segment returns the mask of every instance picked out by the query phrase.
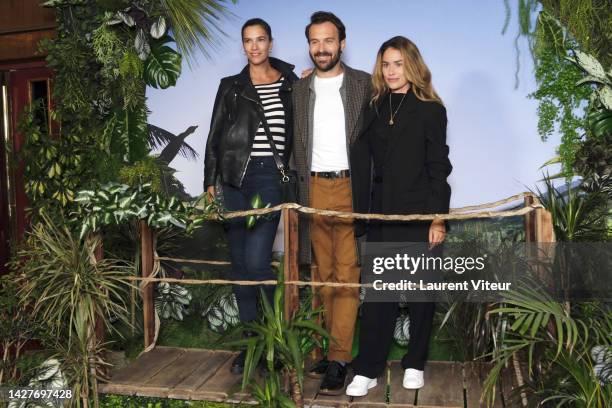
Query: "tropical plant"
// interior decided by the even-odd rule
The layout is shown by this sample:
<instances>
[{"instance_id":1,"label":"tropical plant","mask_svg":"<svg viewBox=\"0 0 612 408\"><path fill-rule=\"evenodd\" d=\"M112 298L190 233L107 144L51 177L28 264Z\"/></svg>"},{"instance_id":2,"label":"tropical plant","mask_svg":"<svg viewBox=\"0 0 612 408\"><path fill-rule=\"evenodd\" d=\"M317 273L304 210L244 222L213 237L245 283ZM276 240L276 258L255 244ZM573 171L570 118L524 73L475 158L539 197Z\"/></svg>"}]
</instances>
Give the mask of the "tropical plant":
<instances>
[{"instance_id":1,"label":"tropical plant","mask_svg":"<svg viewBox=\"0 0 612 408\"><path fill-rule=\"evenodd\" d=\"M223 333L236 326L240 323L237 301L234 293L221 293L221 296L216 301L210 302L204 311L202 312L202 316L206 319L210 328L217 333Z\"/></svg>"},{"instance_id":2,"label":"tropical plant","mask_svg":"<svg viewBox=\"0 0 612 408\"><path fill-rule=\"evenodd\" d=\"M194 61L196 51L200 51L206 56L210 56L209 47L214 48L218 43L219 35L224 36L219 24L224 16L233 16L228 10L226 4L230 4L225 0L156 0L160 12L167 16L179 51L185 56L189 64ZM234 5L238 0L230 0Z\"/></svg>"},{"instance_id":3,"label":"tropical plant","mask_svg":"<svg viewBox=\"0 0 612 408\"><path fill-rule=\"evenodd\" d=\"M22 352L27 342L36 337L39 331L36 323L31 319L29 310L21 304L18 296L19 288L16 282L16 277L13 273L0 276L0 309L2 312L0 315L0 348L2 351L2 359L0 365L0 384L6 384L17 383L20 374L23 375L24 367L20 367Z\"/></svg>"},{"instance_id":4,"label":"tropical plant","mask_svg":"<svg viewBox=\"0 0 612 408\"><path fill-rule=\"evenodd\" d=\"M278 271L278 276L272 305L268 300L262 289L261 294L262 315L259 320L243 324L231 333L249 333L244 339L226 343L226 345L246 349L246 357L243 376L242 389L246 389L250 384L251 392L261 405L271 407L303 407L302 389L304 374L304 356L316 346L322 346L318 337L329 338L328 332L318 324L317 319L321 313L321 309L312 310L311 296L307 297L300 303L300 307L290 316L286 316L284 310L284 298L285 288L282 264ZM262 358L267 370L263 386L254 381L253 376ZM289 377L291 399L287 397L282 390L280 378L281 373Z\"/></svg>"},{"instance_id":5,"label":"tropical plant","mask_svg":"<svg viewBox=\"0 0 612 408\"><path fill-rule=\"evenodd\" d=\"M65 224L58 226L44 214L26 235L24 244L18 252L18 258L11 263L12 269L20 272L18 280L20 301L23 306L31 309L31 314L42 327L47 327L55 341L47 346L57 352L57 358L61 363L61 368L76 396L73 401L76 406L88 406L90 398L97 407L97 381L104 363L101 356L104 346L96 336L96 328L111 331L115 329L110 322L111 318L127 323L127 310L125 301L130 283L128 279L133 266L126 262L109 259L96 260L93 253L100 240L93 238L84 242L74 236Z\"/></svg>"},{"instance_id":6,"label":"tropical plant","mask_svg":"<svg viewBox=\"0 0 612 408\"><path fill-rule=\"evenodd\" d=\"M52 92L53 109L50 113L54 124L48 129L32 119L28 112L22 120L21 132L25 135L25 144L17 158L25 163L27 184L26 189L36 213L41 210L51 214L67 208L71 212L76 191L94 188L98 185L117 180L120 169L143 160L158 143L153 132L147 129L147 111L145 93L147 85L162 89L175 85L182 68L182 52L192 59L195 50L205 50L216 43L219 36L218 21L229 13L223 1L181 0L130 1L126 0L47 0L42 5L55 8L57 19L57 37L40 42L41 51L47 55L47 64L54 72ZM161 165L165 183L181 189L169 170ZM169 35L170 29L177 40L176 51L172 45L174 41ZM182 153L189 149L185 143L179 143Z\"/></svg>"},{"instance_id":7,"label":"tropical plant","mask_svg":"<svg viewBox=\"0 0 612 408\"><path fill-rule=\"evenodd\" d=\"M41 363L31 375L31 379L26 386L31 389L42 390L56 390L60 392L64 392L68 390L68 385L60 368L60 362L54 358L50 358ZM32 400L27 399L21 400L13 400L8 404L8 408L26 408L36 404L36 406L53 408L59 406L63 406L63 399L59 399L59 393L56 398L52 395Z\"/></svg>"},{"instance_id":8,"label":"tropical plant","mask_svg":"<svg viewBox=\"0 0 612 408\"><path fill-rule=\"evenodd\" d=\"M604 407L612 395L611 386L601 383L594 368L594 363L589 354L594 346L603 345L609 348L612 344L609 335L612 331L612 311L604 304L596 302L577 304L573 307L554 301L540 283L527 281L517 289L506 294L503 303L488 312L507 322L505 331L494 351L488 354L493 359L494 365L484 382L483 395L491 406L494 401L494 389L503 368L512 358L525 359L527 364L527 379L524 386L517 389L516 392L527 392L537 398L540 403L556 400L559 406L584 407Z\"/></svg>"},{"instance_id":9,"label":"tropical plant","mask_svg":"<svg viewBox=\"0 0 612 408\"><path fill-rule=\"evenodd\" d=\"M177 284L165 282L161 282L157 287L157 295L155 299L155 307L157 312L161 318L166 319L172 318L181 321L183 320L183 315L188 313L188 307L192 298L192 296L189 290Z\"/></svg>"},{"instance_id":10,"label":"tropical plant","mask_svg":"<svg viewBox=\"0 0 612 408\"><path fill-rule=\"evenodd\" d=\"M172 225L182 229L190 229L201 226L205 219L206 213L200 218L189 218L195 215L195 206L185 206L181 201L174 197L169 199L151 191L150 184L142 184L134 188L116 183L110 183L96 190L86 190L78 192L75 202L79 203L78 211L74 214L81 224L80 236L84 237L87 233L96 231L104 225L118 225L133 220L145 219L150 227L159 228ZM216 210L212 207L206 207L209 213Z\"/></svg>"},{"instance_id":11,"label":"tropical plant","mask_svg":"<svg viewBox=\"0 0 612 408\"><path fill-rule=\"evenodd\" d=\"M575 185L566 182L564 193L554 185L548 177L544 178L545 185L545 191L537 190L537 194L542 204L551 215L554 230L557 241L569 242L588 241L586 242L605 241L611 235L607 222L607 215L604 205L609 198L609 193L605 195L601 192L585 192L581 184Z\"/></svg>"},{"instance_id":12,"label":"tropical plant","mask_svg":"<svg viewBox=\"0 0 612 408\"><path fill-rule=\"evenodd\" d=\"M408 313L404 313L397 317L396 324L394 330L394 338L395 342L401 346L407 346L409 342L410 336L410 319Z\"/></svg>"},{"instance_id":13,"label":"tropical plant","mask_svg":"<svg viewBox=\"0 0 612 408\"><path fill-rule=\"evenodd\" d=\"M601 46L609 43L612 6L608 2L597 0L581 0L577 1L561 0L517 0L519 28L516 38L517 58L517 79L519 66L518 41L521 36L527 38L535 67L535 77L539 88L529 96L538 100L538 132L544 141L557 129L561 135L561 144L558 149L558 156L548 161L544 165L560 163L563 170L556 176L570 178L575 172L576 157L583 143L593 137L601 138L606 132L610 132L612 122L610 109L601 104L601 97L610 99L608 85L610 78L603 67L609 66L611 61L607 46ZM507 14L503 32L507 29L511 10L509 2L505 0ZM538 13L534 26L532 16L534 12ZM590 74L585 77L583 70ZM598 89L593 89L592 85L597 85Z\"/></svg>"}]
</instances>

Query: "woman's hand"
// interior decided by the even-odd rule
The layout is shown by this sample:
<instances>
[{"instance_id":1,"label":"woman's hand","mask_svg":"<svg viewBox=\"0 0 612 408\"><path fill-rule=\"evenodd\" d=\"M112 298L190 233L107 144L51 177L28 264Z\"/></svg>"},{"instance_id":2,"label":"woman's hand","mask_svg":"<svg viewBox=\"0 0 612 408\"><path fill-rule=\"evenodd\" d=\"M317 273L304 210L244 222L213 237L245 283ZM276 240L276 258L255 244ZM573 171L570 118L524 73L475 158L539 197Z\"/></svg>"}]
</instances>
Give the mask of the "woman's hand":
<instances>
[{"instance_id":1,"label":"woman's hand","mask_svg":"<svg viewBox=\"0 0 612 408\"><path fill-rule=\"evenodd\" d=\"M207 191L208 199L211 201L213 201L215 197L215 188L213 185L209 185L206 191Z\"/></svg>"},{"instance_id":2,"label":"woman's hand","mask_svg":"<svg viewBox=\"0 0 612 408\"><path fill-rule=\"evenodd\" d=\"M429 231L429 247L430 249L437 245L441 244L444 241L446 233L446 229L445 225L444 220L437 218L432 221Z\"/></svg>"},{"instance_id":3,"label":"woman's hand","mask_svg":"<svg viewBox=\"0 0 612 408\"><path fill-rule=\"evenodd\" d=\"M314 68L307 68L309 69L304 69L301 73L301 77L302 79L306 77L312 73L313 69Z\"/></svg>"}]
</instances>

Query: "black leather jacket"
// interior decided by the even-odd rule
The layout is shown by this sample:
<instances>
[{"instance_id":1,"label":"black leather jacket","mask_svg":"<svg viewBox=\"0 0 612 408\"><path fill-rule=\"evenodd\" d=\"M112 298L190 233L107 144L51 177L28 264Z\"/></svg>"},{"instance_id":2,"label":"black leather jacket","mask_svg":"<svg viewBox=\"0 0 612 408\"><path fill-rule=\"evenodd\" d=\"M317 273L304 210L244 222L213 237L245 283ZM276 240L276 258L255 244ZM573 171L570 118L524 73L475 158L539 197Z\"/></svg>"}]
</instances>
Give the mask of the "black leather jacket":
<instances>
[{"instance_id":1,"label":"black leather jacket","mask_svg":"<svg viewBox=\"0 0 612 408\"><path fill-rule=\"evenodd\" d=\"M242 183L249 159L254 138L260 123L260 118L258 110L263 110L256 90L251 83L248 64L239 74L222 79L216 96L206 148L204 171L204 189L215 184L217 176L221 176L221 181L239 188ZM291 97L292 85L298 78L293 71L294 66L275 58L270 58L271 66L281 72L285 79L279 91L285 112L285 123L286 153L282 156L286 166L289 158L292 144L293 122Z\"/></svg>"}]
</instances>

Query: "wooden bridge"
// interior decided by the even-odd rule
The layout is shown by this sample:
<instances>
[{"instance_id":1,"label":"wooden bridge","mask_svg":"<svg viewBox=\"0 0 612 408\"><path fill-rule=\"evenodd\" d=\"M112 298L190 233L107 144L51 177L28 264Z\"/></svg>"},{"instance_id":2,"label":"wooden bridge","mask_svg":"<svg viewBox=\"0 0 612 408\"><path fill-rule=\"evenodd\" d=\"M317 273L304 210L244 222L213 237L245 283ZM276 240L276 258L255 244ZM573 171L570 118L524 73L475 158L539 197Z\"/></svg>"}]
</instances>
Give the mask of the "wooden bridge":
<instances>
[{"instance_id":1,"label":"wooden bridge","mask_svg":"<svg viewBox=\"0 0 612 408\"><path fill-rule=\"evenodd\" d=\"M111 371L109 382L99 384L99 389L102 393L196 400L205 400L232 403L256 404L250 395L240 391L241 375L231 375L229 368L235 354L229 351L162 347L153 347L155 336L154 283L148 282L141 287L143 302L144 324L144 344L153 350L141 354L138 358L126 366ZM463 408L482 407L487 406L479 401L484 380L489 370L488 363L429 361L425 369L425 386L417 391L406 390L401 386L403 375L399 362L390 362L384 378L379 378L379 385L366 397L350 399L345 395L334 397L318 395L319 380L305 379L303 392L305 404L310 406L363 407L388 405L395 407ZM285 208L283 214L285 237L285 254L284 269L285 281L298 281L298 215L296 211ZM554 242L554 237L550 214L540 206L524 214L526 242ZM155 260L155 233L141 220L142 274L144 278L152 276ZM509 402L509 391L523 380L516 362L514 366L504 370L503 380L497 386L496 407L507 407L522 406ZM285 317L298 307L298 286L288 284L285 289ZM532 206L536 200L530 193L524 193L524 207Z\"/></svg>"},{"instance_id":2,"label":"wooden bridge","mask_svg":"<svg viewBox=\"0 0 612 408\"><path fill-rule=\"evenodd\" d=\"M245 404L256 404L249 394L240 391L242 376L230 373L230 367L235 353L229 351L157 347L151 351L143 354L131 363L111 373L110 381L99 385L100 392L115 394L191 400L201 400ZM402 387L403 372L398 361L392 361L374 389L366 397L350 398L345 395L335 396L317 395L320 380L305 378L303 392L305 405L312 406L347 407L370 407L386 405L393 407L412 407L447 408L482 407L487 406L479 402L483 382L488 372L488 364L439 361L428 361L425 371L425 386L419 390L407 390ZM507 398L502 395L501 390L509 390L513 387L511 375L507 375L496 397L495 407L511 406Z\"/></svg>"}]
</instances>

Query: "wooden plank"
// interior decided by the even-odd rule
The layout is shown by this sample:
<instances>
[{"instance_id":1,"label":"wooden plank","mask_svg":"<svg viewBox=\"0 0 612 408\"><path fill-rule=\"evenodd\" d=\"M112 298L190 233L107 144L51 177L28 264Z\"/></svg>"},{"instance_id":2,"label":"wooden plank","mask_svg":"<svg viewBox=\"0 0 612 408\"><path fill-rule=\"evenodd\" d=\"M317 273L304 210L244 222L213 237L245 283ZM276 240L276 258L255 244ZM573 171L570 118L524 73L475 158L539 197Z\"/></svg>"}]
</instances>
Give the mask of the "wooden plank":
<instances>
[{"instance_id":1,"label":"wooden plank","mask_svg":"<svg viewBox=\"0 0 612 408\"><path fill-rule=\"evenodd\" d=\"M462 363L457 362L431 361L427 363L424 372L424 379L425 383L424 387L418 390L417 399L417 406L437 406L459 408L464 408L462 373Z\"/></svg>"},{"instance_id":2,"label":"wooden plank","mask_svg":"<svg viewBox=\"0 0 612 408\"><path fill-rule=\"evenodd\" d=\"M367 408L373 406L372 402L377 405L381 404L386 402L387 380L391 378L391 362L389 362L383 373L377 378L377 386L369 390L368 394L363 397L354 397L351 403L351 407ZM352 375L350 379L347 383L347 387L352 380Z\"/></svg>"},{"instance_id":3,"label":"wooden plank","mask_svg":"<svg viewBox=\"0 0 612 408\"><path fill-rule=\"evenodd\" d=\"M467 407L487 407L486 402L481 402L480 400L485 380L493 365L492 363L474 362L464 362L464 386L466 390ZM495 400L493 407L497 408L501 408L502 406L500 389L497 386Z\"/></svg>"},{"instance_id":4,"label":"wooden plank","mask_svg":"<svg viewBox=\"0 0 612 408\"><path fill-rule=\"evenodd\" d=\"M237 392L239 392L242 380L242 375L231 374L230 370L234 357L239 353L232 353L231 357L227 359L211 377L197 388L192 394L194 399L200 399L219 398L223 401Z\"/></svg>"},{"instance_id":5,"label":"wooden plank","mask_svg":"<svg viewBox=\"0 0 612 408\"><path fill-rule=\"evenodd\" d=\"M322 379L313 379L305 376L303 387L303 396L305 405L310 405L336 407L347 406L350 402L349 397L344 394L336 396L320 395L318 393ZM349 382L350 373L347 377L347 386Z\"/></svg>"},{"instance_id":6,"label":"wooden plank","mask_svg":"<svg viewBox=\"0 0 612 408\"><path fill-rule=\"evenodd\" d=\"M203 357L201 363L193 372L174 387L169 393L169 398L186 399L191 399L191 394L212 377L224 364L229 359L233 358L234 353L222 351L206 351L208 352L207 356Z\"/></svg>"},{"instance_id":7,"label":"wooden plank","mask_svg":"<svg viewBox=\"0 0 612 408\"><path fill-rule=\"evenodd\" d=\"M502 400L502 406L509 407L517 407L521 406L520 398L514 391L518 386L515 375L514 368L512 364L507 364L502 370L500 377L499 390L499 394Z\"/></svg>"},{"instance_id":8,"label":"wooden plank","mask_svg":"<svg viewBox=\"0 0 612 408\"><path fill-rule=\"evenodd\" d=\"M32 29L35 29L41 26L57 25L55 20L56 18L55 9L52 8L42 7L39 0L2 0L0 3L0 31L7 32Z\"/></svg>"},{"instance_id":9,"label":"wooden plank","mask_svg":"<svg viewBox=\"0 0 612 408\"><path fill-rule=\"evenodd\" d=\"M138 358L116 374L110 379L110 383L125 385L140 385L145 383L148 379L152 377L182 355L185 351L177 348L161 347L158 347L146 353L141 354Z\"/></svg>"},{"instance_id":10,"label":"wooden plank","mask_svg":"<svg viewBox=\"0 0 612 408\"><path fill-rule=\"evenodd\" d=\"M392 361L389 363L391 371L390 386L390 403L395 405L400 404L404 406L412 406L415 400L416 392L415 390L408 390L402 387L404 370L401 366L401 361Z\"/></svg>"},{"instance_id":11,"label":"wooden plank","mask_svg":"<svg viewBox=\"0 0 612 408\"><path fill-rule=\"evenodd\" d=\"M203 350L190 349L192 350L187 350L178 358L155 375L142 384L146 387L161 387L166 388L169 390L174 388L185 379L191 375L201 364L208 365L207 359L210 357L211 351Z\"/></svg>"}]
</instances>

